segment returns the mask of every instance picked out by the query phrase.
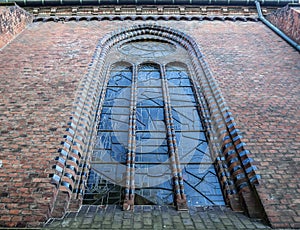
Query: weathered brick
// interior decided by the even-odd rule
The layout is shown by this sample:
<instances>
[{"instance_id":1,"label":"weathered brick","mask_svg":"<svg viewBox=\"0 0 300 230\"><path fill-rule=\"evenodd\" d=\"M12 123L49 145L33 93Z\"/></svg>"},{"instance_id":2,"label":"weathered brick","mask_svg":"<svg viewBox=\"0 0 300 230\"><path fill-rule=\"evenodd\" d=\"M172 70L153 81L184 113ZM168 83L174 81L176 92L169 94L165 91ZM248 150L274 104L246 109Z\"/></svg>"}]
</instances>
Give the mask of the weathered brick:
<instances>
[{"instance_id":1,"label":"weathered brick","mask_svg":"<svg viewBox=\"0 0 300 230\"><path fill-rule=\"evenodd\" d=\"M9 42L17 35L31 22L32 22L33 17L27 12L21 8L15 5L16 6L0 6L0 49L6 45Z\"/></svg>"},{"instance_id":2,"label":"weathered brick","mask_svg":"<svg viewBox=\"0 0 300 230\"><path fill-rule=\"evenodd\" d=\"M266 17L270 22L281 30L288 36L292 39L299 44L300 42L300 12L299 7L295 6L295 7L288 5L284 7L283 7L272 13L266 16Z\"/></svg>"},{"instance_id":3,"label":"weathered brick","mask_svg":"<svg viewBox=\"0 0 300 230\"><path fill-rule=\"evenodd\" d=\"M25 205L20 213L16 213L14 207L9 208L10 215L3 214L0 219L2 225L17 226L17 221L12 224L11 219L22 217L18 225L34 226L41 225L49 216L49 207L53 206L56 194L55 186L49 183L48 173L53 173L52 166L69 118L78 85L86 73L98 40L111 31L135 24L145 23L140 21L83 21L79 22L57 23L53 22L32 24L0 52L0 67L1 79L0 98L1 144L0 158L3 165L0 169L0 188L6 188L7 195L0 197L1 203L19 202ZM157 24L175 28L190 35L197 41L216 79L219 83L222 93L231 110L246 141L252 157L258 166L262 178L257 190L259 196L273 227L292 227L297 225L298 206L292 205L299 203L295 197L295 186L288 185L299 184L297 179L300 175L297 169L299 156L299 146L293 145L299 142L299 114L297 109L299 104L299 79L294 76L299 76L300 71L299 54L295 51L261 23L257 22L181 21L156 21ZM285 223L280 217L289 210L295 211L289 214L292 218L290 223ZM64 211L62 207L56 212L61 215ZM39 190L36 188L48 188Z\"/></svg>"}]
</instances>

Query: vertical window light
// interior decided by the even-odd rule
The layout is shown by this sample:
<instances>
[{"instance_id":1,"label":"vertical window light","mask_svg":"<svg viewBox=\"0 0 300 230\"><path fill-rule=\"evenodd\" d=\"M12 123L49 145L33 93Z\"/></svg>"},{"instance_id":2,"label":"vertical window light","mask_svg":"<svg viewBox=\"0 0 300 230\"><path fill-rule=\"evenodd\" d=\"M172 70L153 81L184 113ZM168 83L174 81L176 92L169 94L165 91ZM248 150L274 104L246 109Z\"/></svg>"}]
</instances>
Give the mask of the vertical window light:
<instances>
[{"instance_id":1,"label":"vertical window light","mask_svg":"<svg viewBox=\"0 0 300 230\"><path fill-rule=\"evenodd\" d=\"M188 205L194 206L201 205L224 205L223 198L212 160L210 156L205 130L202 124L200 110L194 87L190 79L187 68L180 64L174 64L164 67L152 64L144 64L137 67L135 71L133 67L122 65L115 66L110 73L110 78L106 88L105 99L102 107L97 138L92 157L92 166L87 183L84 199L84 203L93 204L121 204L126 194L135 193L135 204L174 204L174 197L184 193L186 196ZM131 163L127 164L130 157Z\"/></svg>"}]
</instances>

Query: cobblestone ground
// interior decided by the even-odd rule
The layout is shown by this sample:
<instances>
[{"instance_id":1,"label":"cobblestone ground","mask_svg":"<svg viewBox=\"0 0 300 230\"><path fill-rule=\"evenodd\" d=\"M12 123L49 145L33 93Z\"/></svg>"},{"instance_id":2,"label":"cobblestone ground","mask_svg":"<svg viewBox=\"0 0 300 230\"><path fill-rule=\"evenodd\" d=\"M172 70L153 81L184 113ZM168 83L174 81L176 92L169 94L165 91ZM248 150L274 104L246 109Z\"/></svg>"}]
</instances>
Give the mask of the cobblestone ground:
<instances>
[{"instance_id":1,"label":"cobblestone ground","mask_svg":"<svg viewBox=\"0 0 300 230\"><path fill-rule=\"evenodd\" d=\"M79 212L73 212L67 213L63 219L52 219L47 222L44 229L129 229L270 229L270 227L257 220L251 219L240 213L235 213L228 208L224 207L204 207L190 208L189 212L176 211L173 207L157 206L136 206L134 212L123 212L119 206L109 205L111 206L82 206Z\"/></svg>"}]
</instances>

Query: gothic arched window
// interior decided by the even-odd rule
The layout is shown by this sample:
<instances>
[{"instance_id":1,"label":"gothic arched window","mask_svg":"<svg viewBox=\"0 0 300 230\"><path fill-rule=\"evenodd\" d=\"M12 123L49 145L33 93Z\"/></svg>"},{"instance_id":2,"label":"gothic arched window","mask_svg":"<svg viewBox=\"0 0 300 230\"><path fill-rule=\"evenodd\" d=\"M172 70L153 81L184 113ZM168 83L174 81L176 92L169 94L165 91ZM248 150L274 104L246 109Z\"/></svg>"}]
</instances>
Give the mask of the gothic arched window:
<instances>
[{"instance_id":1,"label":"gothic arched window","mask_svg":"<svg viewBox=\"0 0 300 230\"><path fill-rule=\"evenodd\" d=\"M193 80L194 74L187 51L175 44L161 40L138 40L116 45L112 47L107 56L106 64L108 67L104 76L105 80L101 89L101 98L98 110L98 127L97 134L90 163L91 167L85 190L84 203L91 204L123 204L124 209L129 209L135 204L162 204L176 205L178 209L185 209L189 206L210 205L224 205L224 200L209 148L206 133L207 131L203 119L199 88Z\"/></svg>"},{"instance_id":2,"label":"gothic arched window","mask_svg":"<svg viewBox=\"0 0 300 230\"><path fill-rule=\"evenodd\" d=\"M227 203L233 210L247 212L250 216L257 217L262 215L263 209L256 193L256 187L259 183L259 176L246 148L233 117L209 68L195 40L183 33L170 28L153 25L136 25L124 30L116 31L102 38L97 45L88 73L80 84L62 144L50 177L58 192L53 209L54 213L76 207L81 204L122 204L125 210L132 209L135 204L174 204L178 210L184 210L191 206L221 204Z\"/></svg>"}]
</instances>

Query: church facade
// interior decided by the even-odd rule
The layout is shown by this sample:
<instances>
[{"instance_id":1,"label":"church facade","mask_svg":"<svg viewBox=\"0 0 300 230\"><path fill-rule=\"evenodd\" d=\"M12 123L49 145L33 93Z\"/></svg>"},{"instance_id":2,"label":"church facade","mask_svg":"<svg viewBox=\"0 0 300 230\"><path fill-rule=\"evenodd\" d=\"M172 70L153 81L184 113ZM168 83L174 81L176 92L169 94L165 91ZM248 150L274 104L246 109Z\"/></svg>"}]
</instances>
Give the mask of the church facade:
<instances>
[{"instance_id":1,"label":"church facade","mask_svg":"<svg viewBox=\"0 0 300 230\"><path fill-rule=\"evenodd\" d=\"M274 228L300 228L299 145L299 84L300 68L299 49L300 33L299 6L296 2L280 1L252 2L247 1L185 2L67 1L28 1L2 1L0 7L0 70L1 84L0 121L0 227L41 227L50 218L59 218L69 211L76 211L83 205L119 205L125 212L132 211L139 205L156 205L169 206L179 211L188 211L191 206L227 206L236 212L242 212L249 217L262 219Z\"/></svg>"}]
</instances>

